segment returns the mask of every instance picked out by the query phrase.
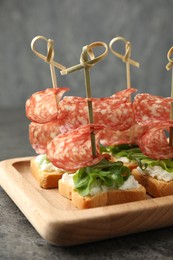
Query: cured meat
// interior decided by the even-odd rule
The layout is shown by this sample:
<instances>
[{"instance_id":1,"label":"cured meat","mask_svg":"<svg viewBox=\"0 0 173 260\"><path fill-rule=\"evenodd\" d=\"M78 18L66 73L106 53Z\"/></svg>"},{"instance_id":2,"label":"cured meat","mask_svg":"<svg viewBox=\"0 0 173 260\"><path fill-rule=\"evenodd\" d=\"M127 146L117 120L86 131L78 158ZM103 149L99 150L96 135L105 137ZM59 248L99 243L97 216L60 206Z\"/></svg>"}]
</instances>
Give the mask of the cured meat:
<instances>
[{"instance_id":1,"label":"cured meat","mask_svg":"<svg viewBox=\"0 0 173 260\"><path fill-rule=\"evenodd\" d=\"M58 104L62 96L65 92L69 90L68 88L47 88L46 90L40 91L33 94L26 102L26 116L32 121L38 123L46 123L56 118L58 109Z\"/></svg>"},{"instance_id":2,"label":"cured meat","mask_svg":"<svg viewBox=\"0 0 173 260\"><path fill-rule=\"evenodd\" d=\"M129 88L125 89L121 91L117 92L111 96L113 98L120 99L120 98L125 100L129 99L131 94L137 92L137 89L133 88Z\"/></svg>"},{"instance_id":3,"label":"cured meat","mask_svg":"<svg viewBox=\"0 0 173 260\"><path fill-rule=\"evenodd\" d=\"M121 131L117 130L113 130L112 128L107 127L101 131L100 138L100 143L104 146L112 146L122 144L138 144L138 141L143 134L147 131L148 127L149 126L144 126L136 124L133 125L133 126L126 130Z\"/></svg>"},{"instance_id":4,"label":"cured meat","mask_svg":"<svg viewBox=\"0 0 173 260\"><path fill-rule=\"evenodd\" d=\"M147 156L154 159L166 159L173 158L173 146L170 146L167 139L165 132L165 130L169 132L169 130L170 124L166 123L167 124L158 124L154 126L153 126L139 139L138 144L142 152Z\"/></svg>"},{"instance_id":5,"label":"cured meat","mask_svg":"<svg viewBox=\"0 0 173 260\"><path fill-rule=\"evenodd\" d=\"M111 127L115 130L124 130L130 128L134 123L134 119L133 106L131 102L128 97L133 90L129 90L127 91L123 91L116 95L116 94L110 97L102 98L91 98L93 110L94 123L96 124L105 125ZM78 128L79 126L89 124L87 98L77 97L65 97L60 103L58 114L58 118L60 127L62 133ZM123 93L127 93L124 96Z\"/></svg>"},{"instance_id":6,"label":"cured meat","mask_svg":"<svg viewBox=\"0 0 173 260\"><path fill-rule=\"evenodd\" d=\"M172 100L173 102L173 98L165 98L143 93L145 94L139 94L135 97L133 105L134 107L134 111L136 122L138 122L140 124L147 124L159 122L164 122L169 120L170 116L170 105Z\"/></svg>"},{"instance_id":7,"label":"cured meat","mask_svg":"<svg viewBox=\"0 0 173 260\"><path fill-rule=\"evenodd\" d=\"M46 152L47 144L55 137L60 134L59 126L58 125L57 120L56 120L43 124L39 124L34 122L30 123L29 128L29 139L32 146L36 153L41 154L45 154Z\"/></svg>"},{"instance_id":8,"label":"cured meat","mask_svg":"<svg viewBox=\"0 0 173 260\"><path fill-rule=\"evenodd\" d=\"M50 142L47 147L47 157L54 165L67 171L74 171L80 168L96 164L97 163L107 156L107 155L100 154L99 136L99 132L102 128L102 126L92 125L84 125L72 131L70 131L64 134L59 135ZM96 134L95 136L96 142L96 157L93 158L92 154L90 134L93 129Z\"/></svg>"},{"instance_id":9,"label":"cured meat","mask_svg":"<svg viewBox=\"0 0 173 260\"><path fill-rule=\"evenodd\" d=\"M127 144L131 143L131 141L129 137L129 130L120 131L118 130L113 130L112 128L106 127L102 132L100 136L100 141L101 145L106 146L112 146L122 144Z\"/></svg>"}]
</instances>

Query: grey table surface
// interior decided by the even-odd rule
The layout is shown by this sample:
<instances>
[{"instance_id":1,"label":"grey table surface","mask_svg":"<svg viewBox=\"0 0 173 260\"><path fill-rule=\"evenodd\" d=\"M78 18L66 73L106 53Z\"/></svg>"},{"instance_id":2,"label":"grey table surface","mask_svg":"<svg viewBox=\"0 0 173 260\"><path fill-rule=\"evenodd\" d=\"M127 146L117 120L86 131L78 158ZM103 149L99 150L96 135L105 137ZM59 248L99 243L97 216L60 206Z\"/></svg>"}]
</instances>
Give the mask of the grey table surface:
<instances>
[{"instance_id":1,"label":"grey table surface","mask_svg":"<svg viewBox=\"0 0 173 260\"><path fill-rule=\"evenodd\" d=\"M59 247L51 245L44 240L36 231L22 213L8 196L0 186L0 259L89 259L155 259L173 259L173 227L168 227L158 230L149 231L145 232L112 239L88 244L69 247ZM28 138L28 126L29 122L25 117L24 108L12 109L0 109L0 159L1 161L6 159L34 155L34 152L30 146Z\"/></svg>"}]
</instances>

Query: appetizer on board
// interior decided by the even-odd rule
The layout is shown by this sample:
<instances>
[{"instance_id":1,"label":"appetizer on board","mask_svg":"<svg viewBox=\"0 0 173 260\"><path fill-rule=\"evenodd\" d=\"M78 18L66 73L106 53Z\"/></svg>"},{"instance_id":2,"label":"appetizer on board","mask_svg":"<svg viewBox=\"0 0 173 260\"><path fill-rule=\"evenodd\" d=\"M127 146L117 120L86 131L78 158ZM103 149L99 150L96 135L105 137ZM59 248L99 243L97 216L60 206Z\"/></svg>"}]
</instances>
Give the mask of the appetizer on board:
<instances>
[{"instance_id":1,"label":"appetizer on board","mask_svg":"<svg viewBox=\"0 0 173 260\"><path fill-rule=\"evenodd\" d=\"M84 68L87 98L72 96L63 97L63 94L70 88L58 88L54 82L54 88L41 91L34 93L26 103L26 115L31 121L29 128L29 137L31 145L38 155L38 156L31 161L31 171L33 175L37 180L42 188L58 188L60 194L70 200L76 207L82 209L124 203L146 199L146 192L150 195L154 197L164 196L173 194L173 147L169 144L165 131L169 132L173 126L173 122L170 118L170 109L173 98L165 98L152 95L148 93L137 94L132 101L131 94L136 93L136 89L131 88L129 62L135 62L130 59L130 53L126 58L127 76L127 89L118 92L109 97L99 98L93 98L91 95L89 70L94 64L102 59L107 53L107 46L104 42L97 42L83 48L79 64L67 69L63 66L62 71L62 75ZM103 54L96 58L93 52L92 47L101 46L106 48L106 50ZM130 46L128 41L127 47L128 51Z\"/></svg>"}]
</instances>

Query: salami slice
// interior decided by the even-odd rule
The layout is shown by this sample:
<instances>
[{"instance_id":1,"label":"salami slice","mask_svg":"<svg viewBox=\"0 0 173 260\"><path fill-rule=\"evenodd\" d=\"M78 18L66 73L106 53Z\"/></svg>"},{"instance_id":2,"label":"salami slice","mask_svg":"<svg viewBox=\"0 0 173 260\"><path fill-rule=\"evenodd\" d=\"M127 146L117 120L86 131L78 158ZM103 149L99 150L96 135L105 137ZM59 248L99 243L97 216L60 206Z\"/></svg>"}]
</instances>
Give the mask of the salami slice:
<instances>
[{"instance_id":1,"label":"salami slice","mask_svg":"<svg viewBox=\"0 0 173 260\"><path fill-rule=\"evenodd\" d=\"M36 153L41 154L45 154L46 152L47 144L55 137L60 134L59 126L58 125L57 120L56 120L43 124L39 124L34 122L30 123L29 128L29 139L32 146Z\"/></svg>"},{"instance_id":2,"label":"salami slice","mask_svg":"<svg viewBox=\"0 0 173 260\"><path fill-rule=\"evenodd\" d=\"M169 131L169 128L170 124L157 124L157 125L153 127L153 126L139 139L138 144L142 152L147 156L154 159L166 159L173 158L173 146L170 146L168 142L167 138L165 134L165 130Z\"/></svg>"},{"instance_id":3,"label":"salami slice","mask_svg":"<svg viewBox=\"0 0 173 260\"><path fill-rule=\"evenodd\" d=\"M128 88L126 89L125 89L121 91L117 92L111 96L112 98L117 99L126 100L130 98L131 94L137 92L137 89L133 88Z\"/></svg>"},{"instance_id":4,"label":"salami slice","mask_svg":"<svg viewBox=\"0 0 173 260\"><path fill-rule=\"evenodd\" d=\"M102 127L94 125L84 125L79 128L57 136L48 144L47 149L47 157L54 165L67 171L74 171L80 168L96 164L103 159L106 155L100 154L99 137L99 132ZM96 149L97 155L93 158L92 154L90 134L93 129L96 134Z\"/></svg>"},{"instance_id":5,"label":"salami slice","mask_svg":"<svg viewBox=\"0 0 173 260\"><path fill-rule=\"evenodd\" d=\"M47 88L46 90L40 91L33 94L26 102L26 116L32 121L38 123L46 123L56 118L57 117L58 103L65 92L69 90L68 88Z\"/></svg>"},{"instance_id":6,"label":"salami slice","mask_svg":"<svg viewBox=\"0 0 173 260\"><path fill-rule=\"evenodd\" d=\"M140 124L147 124L159 122L164 122L170 119L170 105L173 100L172 98L165 98L143 93L145 94L139 94L135 97L133 105L134 107L134 112L136 121Z\"/></svg>"},{"instance_id":7,"label":"salami slice","mask_svg":"<svg viewBox=\"0 0 173 260\"><path fill-rule=\"evenodd\" d=\"M143 134L147 131L148 128L149 127L136 124L133 125L133 126L126 130L121 131L112 129L113 128L107 127L101 131L100 138L100 143L104 146L112 146L122 144L138 144L138 141Z\"/></svg>"},{"instance_id":8,"label":"salami slice","mask_svg":"<svg viewBox=\"0 0 173 260\"><path fill-rule=\"evenodd\" d=\"M131 141L129 137L129 130L119 131L121 130L113 130L112 128L106 127L101 133L100 139L100 143L104 146L112 146L122 144L127 144L131 143Z\"/></svg>"},{"instance_id":9,"label":"salami slice","mask_svg":"<svg viewBox=\"0 0 173 260\"><path fill-rule=\"evenodd\" d=\"M105 97L107 98L91 98L92 102L94 122L96 124L105 125L114 128L114 130L124 130L130 128L134 123L134 119L133 106L130 100L125 99L121 98ZM60 103L58 114L58 118L60 127L62 133L75 129L82 125L89 124L87 98L65 97Z\"/></svg>"}]
</instances>

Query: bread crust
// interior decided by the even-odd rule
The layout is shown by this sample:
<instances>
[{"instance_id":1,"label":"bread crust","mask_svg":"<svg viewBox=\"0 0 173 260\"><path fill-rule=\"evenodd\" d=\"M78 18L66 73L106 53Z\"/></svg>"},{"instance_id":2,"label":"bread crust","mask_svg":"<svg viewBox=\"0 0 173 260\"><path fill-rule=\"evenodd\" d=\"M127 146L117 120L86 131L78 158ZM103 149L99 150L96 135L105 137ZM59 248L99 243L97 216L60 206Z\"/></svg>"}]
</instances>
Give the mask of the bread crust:
<instances>
[{"instance_id":1,"label":"bread crust","mask_svg":"<svg viewBox=\"0 0 173 260\"><path fill-rule=\"evenodd\" d=\"M73 188L72 186L68 184L63 182L61 178L58 182L58 189L60 194L66 198L71 200L72 198L72 194Z\"/></svg>"},{"instance_id":2,"label":"bread crust","mask_svg":"<svg viewBox=\"0 0 173 260\"><path fill-rule=\"evenodd\" d=\"M74 190L72 186L66 183L62 182L60 179L59 184L59 193L63 196L67 198L72 200L73 205L80 209L84 209L97 207L111 205L125 203L134 201L145 200L146 198L146 189L142 186L136 189L124 190L112 190L104 192L98 193L94 196L90 196L82 197L78 192Z\"/></svg>"},{"instance_id":3,"label":"bread crust","mask_svg":"<svg viewBox=\"0 0 173 260\"><path fill-rule=\"evenodd\" d=\"M73 190L72 193L72 201L73 205L80 209L94 208L97 207L104 206L108 205L108 192L105 192L99 193L94 196L88 196L84 197L79 194L78 192Z\"/></svg>"},{"instance_id":4,"label":"bread crust","mask_svg":"<svg viewBox=\"0 0 173 260\"><path fill-rule=\"evenodd\" d=\"M40 186L41 187L45 189L58 188L58 181L61 179L62 175L64 172L60 170L58 171L51 171L53 172L44 171L40 170L37 163L36 164L35 159L31 159L30 166L32 175L33 175L38 182Z\"/></svg>"},{"instance_id":5,"label":"bread crust","mask_svg":"<svg viewBox=\"0 0 173 260\"><path fill-rule=\"evenodd\" d=\"M160 197L169 195L173 195L173 181L170 181L168 182L156 179L148 175L144 175L140 173L137 169L133 169L132 172L133 175L138 182L146 188L147 193L153 197Z\"/></svg>"}]
</instances>

